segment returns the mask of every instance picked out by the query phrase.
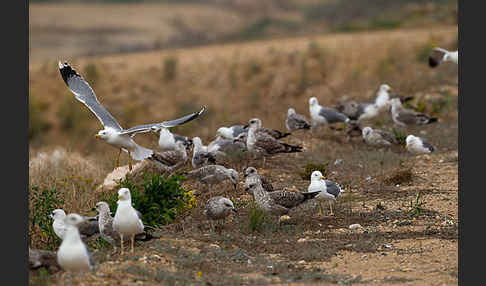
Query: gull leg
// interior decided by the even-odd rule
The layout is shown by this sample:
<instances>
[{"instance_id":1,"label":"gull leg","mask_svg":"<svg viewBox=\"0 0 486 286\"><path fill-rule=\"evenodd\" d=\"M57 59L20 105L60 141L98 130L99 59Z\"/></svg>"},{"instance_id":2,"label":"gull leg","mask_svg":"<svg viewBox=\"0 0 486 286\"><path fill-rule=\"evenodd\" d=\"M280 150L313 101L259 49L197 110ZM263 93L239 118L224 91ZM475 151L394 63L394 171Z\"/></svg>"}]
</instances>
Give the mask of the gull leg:
<instances>
[{"instance_id":1,"label":"gull leg","mask_svg":"<svg viewBox=\"0 0 486 286\"><path fill-rule=\"evenodd\" d=\"M121 247L121 255L125 254L124 253L123 239L123 235L121 234L120 233Z\"/></svg>"},{"instance_id":2,"label":"gull leg","mask_svg":"<svg viewBox=\"0 0 486 286\"><path fill-rule=\"evenodd\" d=\"M332 209L332 205L331 201L329 201L330 211L331 211L330 214L331 215L333 216L334 214Z\"/></svg>"},{"instance_id":3,"label":"gull leg","mask_svg":"<svg viewBox=\"0 0 486 286\"><path fill-rule=\"evenodd\" d=\"M132 235L131 238L131 253L134 253L134 245L135 235Z\"/></svg>"},{"instance_id":4,"label":"gull leg","mask_svg":"<svg viewBox=\"0 0 486 286\"><path fill-rule=\"evenodd\" d=\"M119 161L122 150L120 147L119 152L117 158L115 162L115 168L118 168L119 166Z\"/></svg>"},{"instance_id":5,"label":"gull leg","mask_svg":"<svg viewBox=\"0 0 486 286\"><path fill-rule=\"evenodd\" d=\"M319 206L319 211L318 215L321 216L322 216L322 212L323 214L322 209L322 205L320 201L318 202Z\"/></svg>"},{"instance_id":6,"label":"gull leg","mask_svg":"<svg viewBox=\"0 0 486 286\"><path fill-rule=\"evenodd\" d=\"M128 157L129 171L132 171L132 165L131 158L132 160L131 156L131 155L132 154L128 153L129 159Z\"/></svg>"}]
</instances>

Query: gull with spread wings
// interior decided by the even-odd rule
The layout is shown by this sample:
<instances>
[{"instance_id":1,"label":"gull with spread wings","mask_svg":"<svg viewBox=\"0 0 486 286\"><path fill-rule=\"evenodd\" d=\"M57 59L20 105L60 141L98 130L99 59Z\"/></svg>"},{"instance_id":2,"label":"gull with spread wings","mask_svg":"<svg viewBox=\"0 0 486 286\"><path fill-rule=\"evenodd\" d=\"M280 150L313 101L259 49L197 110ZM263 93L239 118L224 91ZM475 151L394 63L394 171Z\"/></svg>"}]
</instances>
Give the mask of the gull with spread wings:
<instances>
[{"instance_id":1,"label":"gull with spread wings","mask_svg":"<svg viewBox=\"0 0 486 286\"><path fill-rule=\"evenodd\" d=\"M143 147L137 144L132 138L138 133L143 133L151 131L156 127L172 127L186 123L196 118L205 111L205 106L199 111L174 120L166 121L159 123L153 123L135 126L127 129L123 129L116 120L99 102L93 90L87 82L66 62L63 64L59 60L59 67L61 75L64 81L77 100L81 102L90 109L103 125L104 129L98 132L95 137L102 140L111 145L119 149L118 156L115 163L115 168L119 167L119 160L122 150L129 153L129 169L132 170L131 157L135 160L142 160L149 157L153 154L152 150Z\"/></svg>"}]
</instances>

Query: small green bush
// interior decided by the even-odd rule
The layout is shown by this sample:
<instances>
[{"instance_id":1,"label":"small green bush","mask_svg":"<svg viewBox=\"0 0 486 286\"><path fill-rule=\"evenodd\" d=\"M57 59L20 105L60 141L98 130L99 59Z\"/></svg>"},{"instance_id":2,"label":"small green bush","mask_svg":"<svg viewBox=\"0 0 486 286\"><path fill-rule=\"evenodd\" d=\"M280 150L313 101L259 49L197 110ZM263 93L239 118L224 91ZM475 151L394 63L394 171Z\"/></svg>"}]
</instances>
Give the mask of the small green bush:
<instances>
[{"instance_id":1,"label":"small green bush","mask_svg":"<svg viewBox=\"0 0 486 286\"><path fill-rule=\"evenodd\" d=\"M249 207L248 216L248 228L251 232L261 230L263 227L265 219L266 214L265 211L256 205L253 204L253 205Z\"/></svg>"},{"instance_id":2,"label":"small green bush","mask_svg":"<svg viewBox=\"0 0 486 286\"><path fill-rule=\"evenodd\" d=\"M180 214L187 209L193 207L195 200L190 191L183 189L179 181L183 179L183 175L176 175L166 178L165 175L151 174L145 174L144 182L139 184L133 182L127 178L119 182L118 188L128 188L131 194L133 207L142 213L142 220L146 226L150 226L154 227L170 223ZM105 201L109 204L112 213L116 213L117 201L117 192L105 196L101 199Z\"/></svg>"},{"instance_id":3,"label":"small green bush","mask_svg":"<svg viewBox=\"0 0 486 286\"><path fill-rule=\"evenodd\" d=\"M37 187L31 187L30 195L29 197L30 205L29 209L30 211L29 216L30 226L29 230L30 244L34 247L39 247L39 245L45 245L49 249L53 249L60 244L60 240L56 235L52 227L52 219L48 216L54 209L61 208L64 203L59 193L54 189L40 189ZM32 245L32 241L37 241L36 245Z\"/></svg>"},{"instance_id":4,"label":"small green bush","mask_svg":"<svg viewBox=\"0 0 486 286\"><path fill-rule=\"evenodd\" d=\"M312 172L316 171L320 171L324 177L327 177L328 174L327 169L329 163L326 162L326 163L317 164L311 163L306 164L303 171L299 173L299 174L303 180L310 180L310 175L311 177Z\"/></svg>"}]
</instances>

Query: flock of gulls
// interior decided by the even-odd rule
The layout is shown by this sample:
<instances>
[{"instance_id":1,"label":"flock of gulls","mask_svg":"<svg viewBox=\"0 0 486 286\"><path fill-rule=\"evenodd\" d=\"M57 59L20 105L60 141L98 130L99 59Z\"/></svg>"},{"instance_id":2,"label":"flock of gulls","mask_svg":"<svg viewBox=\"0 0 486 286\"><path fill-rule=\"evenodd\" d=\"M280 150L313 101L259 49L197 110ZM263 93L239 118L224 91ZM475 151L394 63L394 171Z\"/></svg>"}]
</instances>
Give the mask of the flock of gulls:
<instances>
[{"instance_id":1,"label":"flock of gulls","mask_svg":"<svg viewBox=\"0 0 486 286\"><path fill-rule=\"evenodd\" d=\"M193 169L182 173L188 178L206 186L206 192L210 192L213 185L228 181L236 190L239 182L239 176L236 170L217 164L219 159L233 152L249 152L254 159L261 158L264 166L266 157L284 153L302 152L302 146L288 144L280 140L297 130L313 130L322 126L330 126L338 123L343 124L345 130L359 130L365 143L372 146L385 147L399 144L398 140L392 132L376 129L369 126L359 127L362 121L376 117L385 112L390 112L393 122L400 127L430 124L438 121L438 119L406 108L401 103L411 98L392 97L390 85L384 84L380 85L374 102L361 103L356 101L340 102L333 108L320 105L316 97L308 98L310 121L304 115L296 113L295 108L289 108L285 124L288 133L264 127L260 118L252 118L245 124L221 127L217 130L215 139L206 146L199 137L190 138L173 133L168 129L188 122L203 114L206 108L177 119L162 122L139 125L126 129L122 128L113 116L101 105L89 84L68 64L60 62L59 67L62 78L77 100L84 104L98 119L104 128L97 133L95 137L118 149L119 153L115 161L115 168L119 167L119 161L122 151L128 153L130 172L132 168L132 159L137 161L148 159L164 171L174 172L186 164L190 159ZM63 240L57 252L57 263L69 273L93 270L94 261L83 240L97 233L115 248L119 245L122 255L124 251L124 243L130 243L130 251L134 252L134 240L144 240L149 234L144 232L142 214L132 207L130 189L122 188L118 190L118 204L114 218L107 202L97 202L94 208L99 214L95 217L84 217L75 213L66 214L62 209L53 210L50 216L53 220L52 224L55 234ZM278 221L286 216L290 210L310 200L318 200L319 215L323 214L322 202L328 201L330 210L329 215L334 215L332 205L343 190L340 185L325 178L320 171L313 171L306 192L283 190L275 190L270 181L262 175L253 167L249 167L244 170L244 190L253 196L256 203L263 211L278 217ZM232 213L238 213L231 199L221 196L215 196L207 200L202 213L211 221L224 221ZM408 152L416 154L433 152L436 148L424 139L411 134L406 137L406 148ZM429 58L429 67L435 67L444 62L458 63L458 53L436 48ZM138 145L134 140L134 135L151 132L159 136L158 145L162 152L156 152ZM192 157L188 153L192 147Z\"/></svg>"}]
</instances>

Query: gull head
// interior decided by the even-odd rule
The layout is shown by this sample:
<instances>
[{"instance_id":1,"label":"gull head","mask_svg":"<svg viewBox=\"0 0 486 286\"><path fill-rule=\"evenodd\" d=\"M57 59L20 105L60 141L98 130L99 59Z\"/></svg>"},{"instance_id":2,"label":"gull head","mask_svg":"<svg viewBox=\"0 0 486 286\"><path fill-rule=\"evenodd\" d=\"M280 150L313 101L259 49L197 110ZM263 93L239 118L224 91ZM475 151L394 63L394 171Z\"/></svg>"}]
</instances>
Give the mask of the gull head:
<instances>
[{"instance_id":1,"label":"gull head","mask_svg":"<svg viewBox=\"0 0 486 286\"><path fill-rule=\"evenodd\" d=\"M291 108L289 108L288 111L288 116L296 114L296 113L295 109Z\"/></svg>"},{"instance_id":2,"label":"gull head","mask_svg":"<svg viewBox=\"0 0 486 286\"><path fill-rule=\"evenodd\" d=\"M56 209L52 211L49 215L49 217L55 220L60 219L64 219L66 216L66 214L64 210L60 209Z\"/></svg>"},{"instance_id":3,"label":"gull head","mask_svg":"<svg viewBox=\"0 0 486 286\"><path fill-rule=\"evenodd\" d=\"M121 201L129 201L131 200L131 196L130 191L128 188L120 188L118 192L118 200Z\"/></svg>"},{"instance_id":4,"label":"gull head","mask_svg":"<svg viewBox=\"0 0 486 286\"><path fill-rule=\"evenodd\" d=\"M248 135L245 131L244 133L240 133L237 137L233 139L233 143L238 142L238 141L241 142L246 143L247 139L247 135Z\"/></svg>"},{"instance_id":5,"label":"gull head","mask_svg":"<svg viewBox=\"0 0 486 286\"><path fill-rule=\"evenodd\" d=\"M321 179L325 179L321 172L319 171L313 171L311 175L311 181L320 181Z\"/></svg>"},{"instance_id":6,"label":"gull head","mask_svg":"<svg viewBox=\"0 0 486 286\"><path fill-rule=\"evenodd\" d=\"M260 119L256 118L253 118L249 120L249 125L250 129L252 128L254 129L261 128L262 124Z\"/></svg>"},{"instance_id":7,"label":"gull head","mask_svg":"<svg viewBox=\"0 0 486 286\"><path fill-rule=\"evenodd\" d=\"M227 127L220 127L216 132L216 137L221 136L219 137L228 138L232 138L231 132L232 133L231 129Z\"/></svg>"},{"instance_id":8,"label":"gull head","mask_svg":"<svg viewBox=\"0 0 486 286\"><path fill-rule=\"evenodd\" d=\"M234 212L237 213L237 211L232 201L224 197L220 199L220 203L222 203L222 205L225 210L229 210Z\"/></svg>"},{"instance_id":9,"label":"gull head","mask_svg":"<svg viewBox=\"0 0 486 286\"><path fill-rule=\"evenodd\" d=\"M98 139L104 140L105 141L109 139L115 133L111 130L107 129L103 129L103 130L98 131L98 133L94 136Z\"/></svg>"},{"instance_id":10,"label":"gull head","mask_svg":"<svg viewBox=\"0 0 486 286\"><path fill-rule=\"evenodd\" d=\"M84 222L84 219L80 215L75 213L70 213L72 214L68 214L64 219L64 221L66 225L75 226L75 227Z\"/></svg>"},{"instance_id":11,"label":"gull head","mask_svg":"<svg viewBox=\"0 0 486 286\"><path fill-rule=\"evenodd\" d=\"M233 169L228 169L229 173L229 177L232 182L234 186L235 190L237 190L237 188L239 180L239 176L237 171Z\"/></svg>"},{"instance_id":12,"label":"gull head","mask_svg":"<svg viewBox=\"0 0 486 286\"><path fill-rule=\"evenodd\" d=\"M202 142L200 138L201 137L193 137L192 140L193 145L196 146L202 146Z\"/></svg>"},{"instance_id":13,"label":"gull head","mask_svg":"<svg viewBox=\"0 0 486 286\"><path fill-rule=\"evenodd\" d=\"M391 90L391 87L387 84L381 84L379 88L380 91L383 92L387 92Z\"/></svg>"},{"instance_id":14,"label":"gull head","mask_svg":"<svg viewBox=\"0 0 486 286\"><path fill-rule=\"evenodd\" d=\"M106 212L110 213L110 209L108 203L104 202L105 201L101 201L96 203L94 210L98 211L98 213L106 213Z\"/></svg>"},{"instance_id":15,"label":"gull head","mask_svg":"<svg viewBox=\"0 0 486 286\"><path fill-rule=\"evenodd\" d=\"M400 107L402 105L399 98L393 98L389 100L389 102L393 108L395 105L396 107Z\"/></svg>"},{"instance_id":16,"label":"gull head","mask_svg":"<svg viewBox=\"0 0 486 286\"><path fill-rule=\"evenodd\" d=\"M311 97L309 100L309 105L312 106L313 106L318 104L318 101L316 97Z\"/></svg>"},{"instance_id":17,"label":"gull head","mask_svg":"<svg viewBox=\"0 0 486 286\"><path fill-rule=\"evenodd\" d=\"M249 193L253 193L255 188L256 188L257 184L258 183L251 183L245 186L245 192Z\"/></svg>"},{"instance_id":18,"label":"gull head","mask_svg":"<svg viewBox=\"0 0 486 286\"><path fill-rule=\"evenodd\" d=\"M365 137L369 135L372 131L372 128L370 127L366 127L362 129L362 136Z\"/></svg>"},{"instance_id":19,"label":"gull head","mask_svg":"<svg viewBox=\"0 0 486 286\"><path fill-rule=\"evenodd\" d=\"M245 169L244 174L245 179L246 177L258 174L256 168L252 167L247 167L249 168Z\"/></svg>"}]
</instances>

